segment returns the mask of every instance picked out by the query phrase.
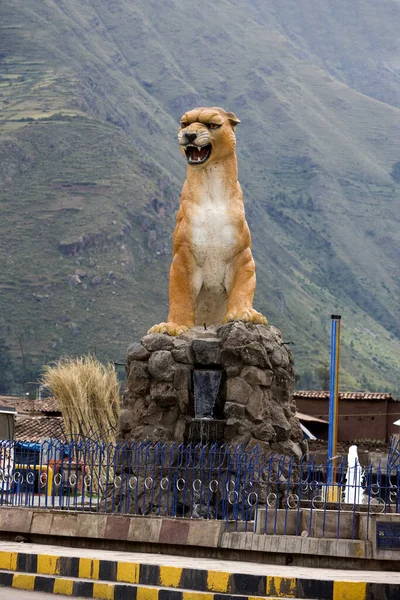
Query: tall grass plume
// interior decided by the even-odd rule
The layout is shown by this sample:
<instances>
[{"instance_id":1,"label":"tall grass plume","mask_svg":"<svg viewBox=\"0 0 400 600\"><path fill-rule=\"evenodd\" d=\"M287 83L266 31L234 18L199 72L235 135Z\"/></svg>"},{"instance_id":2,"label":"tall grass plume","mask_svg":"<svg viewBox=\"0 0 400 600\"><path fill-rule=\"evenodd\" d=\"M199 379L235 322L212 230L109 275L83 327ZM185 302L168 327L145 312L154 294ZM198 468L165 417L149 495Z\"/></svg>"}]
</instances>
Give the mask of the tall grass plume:
<instances>
[{"instance_id":1,"label":"tall grass plume","mask_svg":"<svg viewBox=\"0 0 400 600\"><path fill-rule=\"evenodd\" d=\"M63 357L54 365L45 366L42 378L42 383L50 389L58 401L63 417L66 435L72 439L98 439L108 444L115 443L120 406L120 387L115 368L111 363L104 365L93 356L89 354L78 358Z\"/></svg>"}]
</instances>

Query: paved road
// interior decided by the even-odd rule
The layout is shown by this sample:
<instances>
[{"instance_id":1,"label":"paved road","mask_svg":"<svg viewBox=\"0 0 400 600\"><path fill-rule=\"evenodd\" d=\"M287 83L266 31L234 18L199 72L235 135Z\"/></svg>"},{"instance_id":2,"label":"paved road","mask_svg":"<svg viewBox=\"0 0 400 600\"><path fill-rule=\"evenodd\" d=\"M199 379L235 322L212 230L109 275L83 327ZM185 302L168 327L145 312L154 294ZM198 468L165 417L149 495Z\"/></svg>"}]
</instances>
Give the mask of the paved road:
<instances>
[{"instance_id":1,"label":"paved road","mask_svg":"<svg viewBox=\"0 0 400 600\"><path fill-rule=\"evenodd\" d=\"M48 594L39 592L27 591L23 591L18 589L6 588L0 588L0 600L53 600L65 598L72 598L69 596ZM74 600L86 600L83 598L74 598Z\"/></svg>"}]
</instances>

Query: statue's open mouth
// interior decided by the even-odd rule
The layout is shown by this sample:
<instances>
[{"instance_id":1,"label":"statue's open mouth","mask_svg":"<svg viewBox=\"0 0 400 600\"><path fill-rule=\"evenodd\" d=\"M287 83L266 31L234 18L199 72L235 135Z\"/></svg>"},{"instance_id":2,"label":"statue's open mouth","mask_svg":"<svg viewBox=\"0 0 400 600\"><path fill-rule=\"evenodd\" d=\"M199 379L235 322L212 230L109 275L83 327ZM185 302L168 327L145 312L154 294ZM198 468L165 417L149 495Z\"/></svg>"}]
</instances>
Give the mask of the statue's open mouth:
<instances>
[{"instance_id":1,"label":"statue's open mouth","mask_svg":"<svg viewBox=\"0 0 400 600\"><path fill-rule=\"evenodd\" d=\"M209 157L211 153L212 148L211 144L200 147L191 145L186 146L185 151L186 156L188 164L201 164L205 162Z\"/></svg>"}]
</instances>

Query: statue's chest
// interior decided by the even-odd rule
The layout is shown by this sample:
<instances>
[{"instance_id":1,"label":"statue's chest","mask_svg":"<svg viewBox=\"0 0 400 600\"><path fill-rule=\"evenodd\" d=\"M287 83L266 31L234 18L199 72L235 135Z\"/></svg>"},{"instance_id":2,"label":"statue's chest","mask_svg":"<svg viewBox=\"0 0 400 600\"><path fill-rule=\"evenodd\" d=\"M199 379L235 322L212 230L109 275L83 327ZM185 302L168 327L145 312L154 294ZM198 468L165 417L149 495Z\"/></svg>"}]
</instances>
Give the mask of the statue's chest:
<instances>
[{"instance_id":1,"label":"statue's chest","mask_svg":"<svg viewBox=\"0 0 400 600\"><path fill-rule=\"evenodd\" d=\"M193 210L191 221L191 231L192 251L197 262L200 264L211 261L213 262L217 261L227 262L234 251L236 243L233 224L231 215L229 214L228 203L222 194L218 197L207 194L202 195L202 202Z\"/></svg>"}]
</instances>

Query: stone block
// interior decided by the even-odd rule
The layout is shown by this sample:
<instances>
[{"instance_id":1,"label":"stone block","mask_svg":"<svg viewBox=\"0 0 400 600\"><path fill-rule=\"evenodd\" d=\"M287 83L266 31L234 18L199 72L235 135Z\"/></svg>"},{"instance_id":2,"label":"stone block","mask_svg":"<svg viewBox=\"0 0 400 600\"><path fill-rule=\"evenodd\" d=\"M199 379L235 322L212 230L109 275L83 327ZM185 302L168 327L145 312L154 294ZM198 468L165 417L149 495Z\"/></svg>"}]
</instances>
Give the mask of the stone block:
<instances>
[{"instance_id":1,"label":"stone block","mask_svg":"<svg viewBox=\"0 0 400 600\"><path fill-rule=\"evenodd\" d=\"M95 514L87 514L83 513L77 515L77 524L80 537L85 537L89 538L100 539L104 538L107 522L107 515Z\"/></svg>"},{"instance_id":2,"label":"stone block","mask_svg":"<svg viewBox=\"0 0 400 600\"><path fill-rule=\"evenodd\" d=\"M241 369L240 365L234 365L236 366L231 366L226 368L225 370L227 378L230 378L238 376L240 373Z\"/></svg>"},{"instance_id":3,"label":"stone block","mask_svg":"<svg viewBox=\"0 0 400 600\"><path fill-rule=\"evenodd\" d=\"M177 337L174 343L174 348L171 353L175 361L179 363L188 364L192 365L194 362L193 351L192 353L191 345L185 340L178 338Z\"/></svg>"},{"instance_id":4,"label":"stone block","mask_svg":"<svg viewBox=\"0 0 400 600\"><path fill-rule=\"evenodd\" d=\"M226 422L225 428L224 431L224 438L226 441L230 441L236 438L237 436L238 429L240 425L241 421L235 418L228 418Z\"/></svg>"},{"instance_id":5,"label":"stone block","mask_svg":"<svg viewBox=\"0 0 400 600\"><path fill-rule=\"evenodd\" d=\"M250 532L247 532L243 534L245 539L244 548L245 550L250 551L252 548L254 534Z\"/></svg>"},{"instance_id":6,"label":"stone block","mask_svg":"<svg viewBox=\"0 0 400 600\"><path fill-rule=\"evenodd\" d=\"M186 545L188 541L189 530L190 526L190 521L185 520L169 519L163 519L159 539L159 543L169 544Z\"/></svg>"},{"instance_id":7,"label":"stone block","mask_svg":"<svg viewBox=\"0 0 400 600\"><path fill-rule=\"evenodd\" d=\"M230 533L226 533L224 532L221 537L220 546L222 548L229 548L230 546Z\"/></svg>"},{"instance_id":8,"label":"stone block","mask_svg":"<svg viewBox=\"0 0 400 600\"><path fill-rule=\"evenodd\" d=\"M184 420L180 420L176 422L176 423L174 431L174 441L179 442L183 442L184 440L185 433L186 427L186 423Z\"/></svg>"},{"instance_id":9,"label":"stone block","mask_svg":"<svg viewBox=\"0 0 400 600\"><path fill-rule=\"evenodd\" d=\"M262 411L263 405L263 401L264 395L262 391L259 387L255 387L252 392L247 402L246 407L246 411L253 422L258 423L264 420Z\"/></svg>"},{"instance_id":10,"label":"stone block","mask_svg":"<svg viewBox=\"0 0 400 600\"><path fill-rule=\"evenodd\" d=\"M261 368L267 368L271 369L271 365L266 351L264 347L260 343L256 342L252 342L246 345L241 348L240 353L241 358L244 364L254 366Z\"/></svg>"},{"instance_id":11,"label":"stone block","mask_svg":"<svg viewBox=\"0 0 400 600\"><path fill-rule=\"evenodd\" d=\"M235 322L230 322L218 328L217 332L218 336L226 346L242 346L252 341L256 341L259 335L257 329L252 325L239 321L233 321Z\"/></svg>"},{"instance_id":12,"label":"stone block","mask_svg":"<svg viewBox=\"0 0 400 600\"><path fill-rule=\"evenodd\" d=\"M257 534L280 535L294 536L296 533L297 518L298 520L297 510L287 511L284 509L279 509L269 508L267 512L265 508L258 509L258 514L256 532Z\"/></svg>"},{"instance_id":13,"label":"stone block","mask_svg":"<svg viewBox=\"0 0 400 600\"><path fill-rule=\"evenodd\" d=\"M235 419L240 419L244 418L245 414L245 409L244 405L231 402L226 402L224 408L224 414L226 419L234 418Z\"/></svg>"},{"instance_id":14,"label":"stone block","mask_svg":"<svg viewBox=\"0 0 400 600\"><path fill-rule=\"evenodd\" d=\"M177 396L179 408L180 412L184 415L187 414L188 410L189 402L189 392L186 390L180 390L178 391L177 392Z\"/></svg>"},{"instance_id":15,"label":"stone block","mask_svg":"<svg viewBox=\"0 0 400 600\"><path fill-rule=\"evenodd\" d=\"M154 543L158 545L159 541L162 523L162 519L156 517L152 518L136 517L130 517L129 529L127 539L128 541Z\"/></svg>"},{"instance_id":16,"label":"stone block","mask_svg":"<svg viewBox=\"0 0 400 600\"><path fill-rule=\"evenodd\" d=\"M135 342L130 345L127 350L127 361L128 363L134 360L145 361L150 357L150 353L142 344Z\"/></svg>"},{"instance_id":17,"label":"stone block","mask_svg":"<svg viewBox=\"0 0 400 600\"><path fill-rule=\"evenodd\" d=\"M64 513L54 513L53 518L51 529L51 535L58 536L75 537L79 537L79 532L78 528L77 519L78 513L72 513L66 512Z\"/></svg>"},{"instance_id":18,"label":"stone block","mask_svg":"<svg viewBox=\"0 0 400 600\"><path fill-rule=\"evenodd\" d=\"M226 347L221 349L220 360L221 364L226 368L241 364L240 348Z\"/></svg>"},{"instance_id":19,"label":"stone block","mask_svg":"<svg viewBox=\"0 0 400 600\"><path fill-rule=\"evenodd\" d=\"M341 557L346 557L347 553L347 540L337 540L336 552L336 556Z\"/></svg>"},{"instance_id":20,"label":"stone block","mask_svg":"<svg viewBox=\"0 0 400 600\"><path fill-rule=\"evenodd\" d=\"M33 515L33 511L26 508L18 508L14 507L10 508L0 507L0 531L20 533L29 533L30 531Z\"/></svg>"},{"instance_id":21,"label":"stone block","mask_svg":"<svg viewBox=\"0 0 400 600\"><path fill-rule=\"evenodd\" d=\"M245 366L241 371L240 376L245 382L252 386L256 385L260 385L268 387L271 385L273 377L273 372L269 370L265 369L261 369L257 367L253 366Z\"/></svg>"},{"instance_id":22,"label":"stone block","mask_svg":"<svg viewBox=\"0 0 400 600\"><path fill-rule=\"evenodd\" d=\"M263 422L256 426L253 430L254 435L256 439L261 441L274 443L276 439L276 434L274 428L270 422Z\"/></svg>"},{"instance_id":23,"label":"stone block","mask_svg":"<svg viewBox=\"0 0 400 600\"><path fill-rule=\"evenodd\" d=\"M220 358L220 343L218 339L194 339L191 345L194 357L194 362L203 365L210 365L219 364Z\"/></svg>"},{"instance_id":24,"label":"stone block","mask_svg":"<svg viewBox=\"0 0 400 600\"><path fill-rule=\"evenodd\" d=\"M130 526L130 516L124 516L108 515L104 532L104 538L111 540L127 540Z\"/></svg>"},{"instance_id":25,"label":"stone block","mask_svg":"<svg viewBox=\"0 0 400 600\"><path fill-rule=\"evenodd\" d=\"M358 540L347 540L347 545L346 558L366 558L366 542ZM398 551L393 554L397 555L398 560Z\"/></svg>"},{"instance_id":26,"label":"stone block","mask_svg":"<svg viewBox=\"0 0 400 600\"><path fill-rule=\"evenodd\" d=\"M149 377L149 373L147 368L143 362L137 361L132 361L129 368L128 383L131 394L147 394L149 390L150 384Z\"/></svg>"},{"instance_id":27,"label":"stone block","mask_svg":"<svg viewBox=\"0 0 400 600\"><path fill-rule=\"evenodd\" d=\"M358 534L358 513L353 518L353 513L340 512L340 523L337 511L333 511L313 510L310 537L317 538L328 538L353 539L353 533L356 537ZM310 523L310 511L303 510L301 516L301 530L309 531Z\"/></svg>"},{"instance_id":28,"label":"stone block","mask_svg":"<svg viewBox=\"0 0 400 600\"><path fill-rule=\"evenodd\" d=\"M227 402L233 402L241 404L245 404L252 393L252 387L242 379L238 377L228 379L227 384Z\"/></svg>"},{"instance_id":29,"label":"stone block","mask_svg":"<svg viewBox=\"0 0 400 600\"><path fill-rule=\"evenodd\" d=\"M174 429L174 427L177 422L177 421L179 414L179 408L176 404L176 406L169 407L165 410L164 411L160 420L160 425L165 428L170 428Z\"/></svg>"},{"instance_id":30,"label":"stone block","mask_svg":"<svg viewBox=\"0 0 400 600\"><path fill-rule=\"evenodd\" d=\"M173 380L175 390L191 390L191 371L190 367L186 366L180 366L176 368Z\"/></svg>"},{"instance_id":31,"label":"stone block","mask_svg":"<svg viewBox=\"0 0 400 600\"><path fill-rule=\"evenodd\" d=\"M134 416L132 410L128 409L122 409L120 413L119 424L120 431L123 433L127 433L127 432L131 431L132 428L134 424Z\"/></svg>"},{"instance_id":32,"label":"stone block","mask_svg":"<svg viewBox=\"0 0 400 600\"><path fill-rule=\"evenodd\" d=\"M148 334L142 338L141 342L143 345L149 352L153 352L163 350L172 350L174 346L174 339L166 334Z\"/></svg>"},{"instance_id":33,"label":"stone block","mask_svg":"<svg viewBox=\"0 0 400 600\"><path fill-rule=\"evenodd\" d=\"M148 364L148 369L150 374L155 380L160 381L172 381L174 377L176 364L171 352L164 350L154 351L149 359Z\"/></svg>"},{"instance_id":34,"label":"stone block","mask_svg":"<svg viewBox=\"0 0 400 600\"><path fill-rule=\"evenodd\" d=\"M270 326L269 330L272 335L275 342L279 344L282 344L282 335L280 330L274 326Z\"/></svg>"},{"instance_id":35,"label":"stone block","mask_svg":"<svg viewBox=\"0 0 400 600\"><path fill-rule=\"evenodd\" d=\"M276 435L277 441L285 441L289 439L291 431L290 423L286 417L284 412L283 407L276 402L272 401L269 406L270 410L270 420L274 428Z\"/></svg>"},{"instance_id":36,"label":"stone block","mask_svg":"<svg viewBox=\"0 0 400 600\"><path fill-rule=\"evenodd\" d=\"M31 528L30 532L33 534L45 535L49 535L51 531L53 519L53 514L50 510L42 511L37 510L33 514Z\"/></svg>"},{"instance_id":37,"label":"stone block","mask_svg":"<svg viewBox=\"0 0 400 600\"><path fill-rule=\"evenodd\" d=\"M278 346L275 346L275 347L270 357L271 362L274 367L279 367L283 366L283 359L284 361L282 349Z\"/></svg>"},{"instance_id":38,"label":"stone block","mask_svg":"<svg viewBox=\"0 0 400 600\"><path fill-rule=\"evenodd\" d=\"M215 520L209 520L207 521L203 520L201 521L190 521L190 527L188 537L188 545L204 547L212 547L217 548L219 546L222 533L225 529L225 523Z\"/></svg>"},{"instance_id":39,"label":"stone block","mask_svg":"<svg viewBox=\"0 0 400 600\"><path fill-rule=\"evenodd\" d=\"M301 553L302 545L302 538L294 535L289 537L288 536L287 547L287 552L293 554L299 554Z\"/></svg>"},{"instance_id":40,"label":"stone block","mask_svg":"<svg viewBox=\"0 0 400 600\"><path fill-rule=\"evenodd\" d=\"M160 382L152 385L150 393L150 398L155 402L161 407L167 407L175 405L177 402L177 393L172 384L168 383Z\"/></svg>"}]
</instances>

